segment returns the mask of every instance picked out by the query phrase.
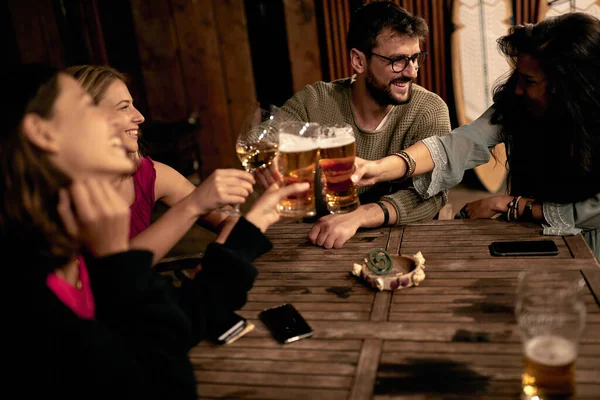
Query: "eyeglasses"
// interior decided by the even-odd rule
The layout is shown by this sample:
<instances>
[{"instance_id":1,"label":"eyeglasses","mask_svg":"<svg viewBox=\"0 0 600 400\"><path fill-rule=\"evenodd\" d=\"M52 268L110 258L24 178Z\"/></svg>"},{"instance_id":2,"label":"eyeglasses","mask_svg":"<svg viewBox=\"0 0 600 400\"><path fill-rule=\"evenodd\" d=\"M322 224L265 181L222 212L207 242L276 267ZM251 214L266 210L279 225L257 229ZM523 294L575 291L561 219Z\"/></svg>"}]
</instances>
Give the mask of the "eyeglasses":
<instances>
[{"instance_id":1,"label":"eyeglasses","mask_svg":"<svg viewBox=\"0 0 600 400\"><path fill-rule=\"evenodd\" d=\"M416 63L416 67L417 71L424 63L428 54L427 52L421 52L409 57L407 56L401 56L396 58L392 58L388 57L372 52L371 54L386 60L391 64L392 70L397 73L402 72L408 65L409 61Z\"/></svg>"}]
</instances>

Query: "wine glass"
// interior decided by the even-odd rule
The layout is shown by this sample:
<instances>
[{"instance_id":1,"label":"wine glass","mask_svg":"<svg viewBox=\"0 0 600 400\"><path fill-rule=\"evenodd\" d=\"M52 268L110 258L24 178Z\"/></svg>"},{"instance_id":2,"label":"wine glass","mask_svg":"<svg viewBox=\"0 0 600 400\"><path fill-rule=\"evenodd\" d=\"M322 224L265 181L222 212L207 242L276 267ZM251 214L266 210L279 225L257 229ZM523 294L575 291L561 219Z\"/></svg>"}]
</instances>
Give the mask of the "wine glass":
<instances>
[{"instance_id":1,"label":"wine glass","mask_svg":"<svg viewBox=\"0 0 600 400\"><path fill-rule=\"evenodd\" d=\"M275 116L279 109L275 106L270 106L268 111L258 106L249 113L245 121L243 128L238 136L236 143L236 153L242 165L246 171L251 173L256 170L270 166L278 152L278 131L276 124ZM229 215L237 216L241 215L238 203L231 208L220 210Z\"/></svg>"}]
</instances>

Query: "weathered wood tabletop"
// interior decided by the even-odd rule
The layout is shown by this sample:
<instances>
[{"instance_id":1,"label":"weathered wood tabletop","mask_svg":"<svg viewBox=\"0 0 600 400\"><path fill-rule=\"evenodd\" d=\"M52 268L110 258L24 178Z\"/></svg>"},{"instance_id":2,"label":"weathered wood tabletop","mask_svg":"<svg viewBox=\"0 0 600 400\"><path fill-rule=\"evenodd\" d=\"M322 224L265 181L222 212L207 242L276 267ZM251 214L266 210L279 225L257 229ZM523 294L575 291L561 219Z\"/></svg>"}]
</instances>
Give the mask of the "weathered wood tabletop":
<instances>
[{"instance_id":1,"label":"weathered wood tabletop","mask_svg":"<svg viewBox=\"0 0 600 400\"><path fill-rule=\"evenodd\" d=\"M256 329L232 344L221 346L203 342L191 351L200 398L291 399L517 399L519 395L522 358L514 307L517 273L523 269L545 269L568 270L585 276L588 285L585 296L588 316L576 366L578 399L600 399L600 267L581 236L559 237L542 237L539 225L488 220L449 220L400 227L359 231L342 249L328 250L311 245L307 240L310 224L278 224L268 231L275 248L255 262L260 273L246 305L240 313L256 325ZM363 285L350 272L354 262L360 263L371 249L385 248L392 254L413 254L420 250L426 260L426 279L418 286L394 292L378 292ZM294 304L315 330L314 337L285 345L278 344L258 319L260 310L286 302ZM560 254L550 257L492 257L487 246L494 240L543 239L554 239Z\"/></svg>"}]
</instances>

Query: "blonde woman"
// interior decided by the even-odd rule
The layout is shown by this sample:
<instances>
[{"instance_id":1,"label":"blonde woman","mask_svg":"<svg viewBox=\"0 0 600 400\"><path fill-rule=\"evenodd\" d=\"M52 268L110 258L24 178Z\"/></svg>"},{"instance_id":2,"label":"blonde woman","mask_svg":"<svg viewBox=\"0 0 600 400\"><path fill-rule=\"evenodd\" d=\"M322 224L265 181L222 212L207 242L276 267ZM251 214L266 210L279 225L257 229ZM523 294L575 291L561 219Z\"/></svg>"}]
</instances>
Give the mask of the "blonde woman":
<instances>
[{"instance_id":1,"label":"blonde woman","mask_svg":"<svg viewBox=\"0 0 600 400\"><path fill-rule=\"evenodd\" d=\"M127 76L108 66L81 65L69 67L65 72L73 76L92 97L99 106L107 110L113 110L123 115L122 124L120 128L122 140L130 157L136 161L137 168L134 173L124 178L115 179L114 185L119 194L131 205L131 224L130 233L132 246L151 249L154 253L154 263L158 262L185 234L196 222L218 233L217 242L223 243L237 219L214 210L226 205L243 203L245 199L253 190L254 179L250 173L236 169L218 169L197 187L173 168L141 154L138 142L141 125L144 121L144 116L134 107L134 101L127 87ZM151 225L152 210L158 200L171 208L159 219Z\"/></svg>"}]
</instances>

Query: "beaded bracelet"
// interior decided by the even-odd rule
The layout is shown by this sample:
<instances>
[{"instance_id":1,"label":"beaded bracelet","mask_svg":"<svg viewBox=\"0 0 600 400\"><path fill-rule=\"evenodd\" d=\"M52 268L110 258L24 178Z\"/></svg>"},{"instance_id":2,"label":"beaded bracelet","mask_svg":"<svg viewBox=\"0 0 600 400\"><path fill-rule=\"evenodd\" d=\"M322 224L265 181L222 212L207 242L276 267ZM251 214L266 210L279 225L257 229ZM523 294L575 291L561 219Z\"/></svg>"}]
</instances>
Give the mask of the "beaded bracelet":
<instances>
[{"instance_id":1,"label":"beaded bracelet","mask_svg":"<svg viewBox=\"0 0 600 400\"><path fill-rule=\"evenodd\" d=\"M409 154L405 151L399 151L401 152L392 153L395 155L403 159L405 162L407 166L407 170L402 178L407 178L411 177L414 173L416 168L416 160Z\"/></svg>"},{"instance_id":2,"label":"beaded bracelet","mask_svg":"<svg viewBox=\"0 0 600 400\"><path fill-rule=\"evenodd\" d=\"M522 196L517 196L514 202L513 208L514 218L513 218L515 221L519 219L518 212L518 205L520 200Z\"/></svg>"},{"instance_id":3,"label":"beaded bracelet","mask_svg":"<svg viewBox=\"0 0 600 400\"><path fill-rule=\"evenodd\" d=\"M514 214L514 206L516 198L517 197L513 197L512 199L507 205L506 217L507 221L509 221L513 220Z\"/></svg>"},{"instance_id":4,"label":"beaded bracelet","mask_svg":"<svg viewBox=\"0 0 600 400\"><path fill-rule=\"evenodd\" d=\"M516 196L508 203L507 207L506 216L507 221L515 220L515 221L519 219L518 214L518 203L522 196Z\"/></svg>"}]
</instances>

